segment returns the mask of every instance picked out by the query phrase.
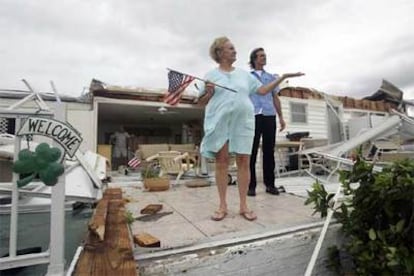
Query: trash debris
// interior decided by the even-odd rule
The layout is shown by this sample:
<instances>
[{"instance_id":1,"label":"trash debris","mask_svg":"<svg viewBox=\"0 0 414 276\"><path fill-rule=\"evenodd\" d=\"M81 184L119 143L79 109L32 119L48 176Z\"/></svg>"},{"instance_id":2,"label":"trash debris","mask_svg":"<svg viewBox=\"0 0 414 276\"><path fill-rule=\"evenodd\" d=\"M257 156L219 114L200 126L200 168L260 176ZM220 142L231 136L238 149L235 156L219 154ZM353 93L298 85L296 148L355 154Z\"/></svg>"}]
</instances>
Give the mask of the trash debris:
<instances>
[{"instance_id":1,"label":"trash debris","mask_svg":"<svg viewBox=\"0 0 414 276\"><path fill-rule=\"evenodd\" d=\"M186 187L192 188L201 187L211 186L211 184L209 180L207 179L196 179L188 181L185 183Z\"/></svg>"},{"instance_id":2,"label":"trash debris","mask_svg":"<svg viewBox=\"0 0 414 276\"><path fill-rule=\"evenodd\" d=\"M148 215L151 214L155 214L159 212L163 207L163 205L161 204L149 204L144 208L139 211L141 212L139 213Z\"/></svg>"},{"instance_id":3,"label":"trash debris","mask_svg":"<svg viewBox=\"0 0 414 276\"><path fill-rule=\"evenodd\" d=\"M173 213L172 211L170 212L162 212L154 214L144 215L136 218L136 220L147 222L148 221L156 221L161 218L167 215L169 215Z\"/></svg>"}]
</instances>

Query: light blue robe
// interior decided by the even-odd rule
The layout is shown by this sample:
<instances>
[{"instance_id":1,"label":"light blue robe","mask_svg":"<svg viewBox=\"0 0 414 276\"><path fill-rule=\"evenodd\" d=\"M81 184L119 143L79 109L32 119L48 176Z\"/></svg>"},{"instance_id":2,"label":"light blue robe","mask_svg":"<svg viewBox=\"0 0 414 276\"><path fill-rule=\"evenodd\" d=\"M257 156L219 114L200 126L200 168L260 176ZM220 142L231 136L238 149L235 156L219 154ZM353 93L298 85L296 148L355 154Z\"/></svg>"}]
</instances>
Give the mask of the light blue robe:
<instances>
[{"instance_id":1,"label":"light blue robe","mask_svg":"<svg viewBox=\"0 0 414 276\"><path fill-rule=\"evenodd\" d=\"M256 93L258 88L262 85L259 80L246 71L236 68L231 72L224 72L216 68L206 74L205 79L217 84L236 90L237 94L219 87L215 86L215 93L208 103L205 110L204 125L204 135L201 145L201 154L207 158L215 158L216 154L224 145L228 141L230 154L251 154L255 125L254 110L253 105L249 97L250 93ZM200 83L201 91L204 91L204 83Z\"/></svg>"}]
</instances>

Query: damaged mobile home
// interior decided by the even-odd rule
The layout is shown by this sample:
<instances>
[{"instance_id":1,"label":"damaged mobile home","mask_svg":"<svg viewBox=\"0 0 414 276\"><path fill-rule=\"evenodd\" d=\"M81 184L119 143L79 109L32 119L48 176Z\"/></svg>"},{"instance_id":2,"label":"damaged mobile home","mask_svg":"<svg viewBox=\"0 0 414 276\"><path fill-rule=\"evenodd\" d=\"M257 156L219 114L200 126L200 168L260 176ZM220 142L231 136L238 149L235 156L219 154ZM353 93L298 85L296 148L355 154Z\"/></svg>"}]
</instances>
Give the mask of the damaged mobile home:
<instances>
[{"instance_id":1,"label":"damaged mobile home","mask_svg":"<svg viewBox=\"0 0 414 276\"><path fill-rule=\"evenodd\" d=\"M128 146L129 153L133 155L139 144L158 143L190 143L199 144L202 136L203 108L193 104L198 95L196 91L187 90L178 106L171 107L162 102L166 89L147 89L143 88L111 85L92 79L88 93L78 97L62 96L61 100L67 107L67 121L80 131L84 141L80 149L84 151L89 150L95 152L99 152L111 161L110 136L122 125L128 133L134 135ZM373 95L364 99L356 99L344 96L332 96L312 89L299 87L285 87L279 92L284 116L288 128L283 132L278 132L278 140L286 140L286 133L307 132L311 138L325 139L330 143L342 141L357 135L353 121L362 121L357 123L358 127L374 127L390 114L390 109L404 108L401 91L390 83L384 80L380 89ZM9 90L1 89L0 94L0 108L9 107L24 97L30 92L19 90ZM0 118L0 133L14 133L14 119ZM45 93L41 95L45 102L54 101L54 95ZM35 107L33 103L28 103L21 107L31 111Z\"/></svg>"}]
</instances>

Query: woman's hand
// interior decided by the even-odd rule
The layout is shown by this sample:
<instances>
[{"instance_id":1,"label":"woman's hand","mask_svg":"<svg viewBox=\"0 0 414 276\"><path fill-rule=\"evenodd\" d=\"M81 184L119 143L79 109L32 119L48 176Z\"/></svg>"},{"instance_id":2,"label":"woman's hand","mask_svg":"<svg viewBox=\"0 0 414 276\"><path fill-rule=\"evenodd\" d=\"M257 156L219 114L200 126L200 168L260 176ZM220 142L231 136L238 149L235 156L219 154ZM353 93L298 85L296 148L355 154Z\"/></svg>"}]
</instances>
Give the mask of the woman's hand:
<instances>
[{"instance_id":1,"label":"woman's hand","mask_svg":"<svg viewBox=\"0 0 414 276\"><path fill-rule=\"evenodd\" d=\"M197 104L202 105L207 105L207 104L211 98L214 94L214 84L210 82L207 81L205 85L204 94L200 97L199 98Z\"/></svg>"}]
</instances>

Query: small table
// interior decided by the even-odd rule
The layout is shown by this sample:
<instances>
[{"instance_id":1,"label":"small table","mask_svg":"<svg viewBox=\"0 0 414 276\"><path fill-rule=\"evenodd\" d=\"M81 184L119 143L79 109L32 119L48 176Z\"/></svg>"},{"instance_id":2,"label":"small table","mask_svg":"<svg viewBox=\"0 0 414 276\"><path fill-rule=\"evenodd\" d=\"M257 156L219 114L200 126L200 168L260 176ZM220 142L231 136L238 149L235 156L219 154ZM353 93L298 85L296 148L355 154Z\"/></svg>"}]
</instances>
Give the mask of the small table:
<instances>
[{"instance_id":1,"label":"small table","mask_svg":"<svg viewBox=\"0 0 414 276\"><path fill-rule=\"evenodd\" d=\"M278 153L279 161L282 162L281 154L280 150L284 148L287 148L289 153L288 155L289 161L289 170L294 170L298 169L299 165L298 155L294 153L301 149L303 143L299 141L276 141L275 149Z\"/></svg>"},{"instance_id":2,"label":"small table","mask_svg":"<svg viewBox=\"0 0 414 276\"><path fill-rule=\"evenodd\" d=\"M302 145L302 142L298 141L276 141L276 149L283 148L289 148L298 150Z\"/></svg>"}]
</instances>

